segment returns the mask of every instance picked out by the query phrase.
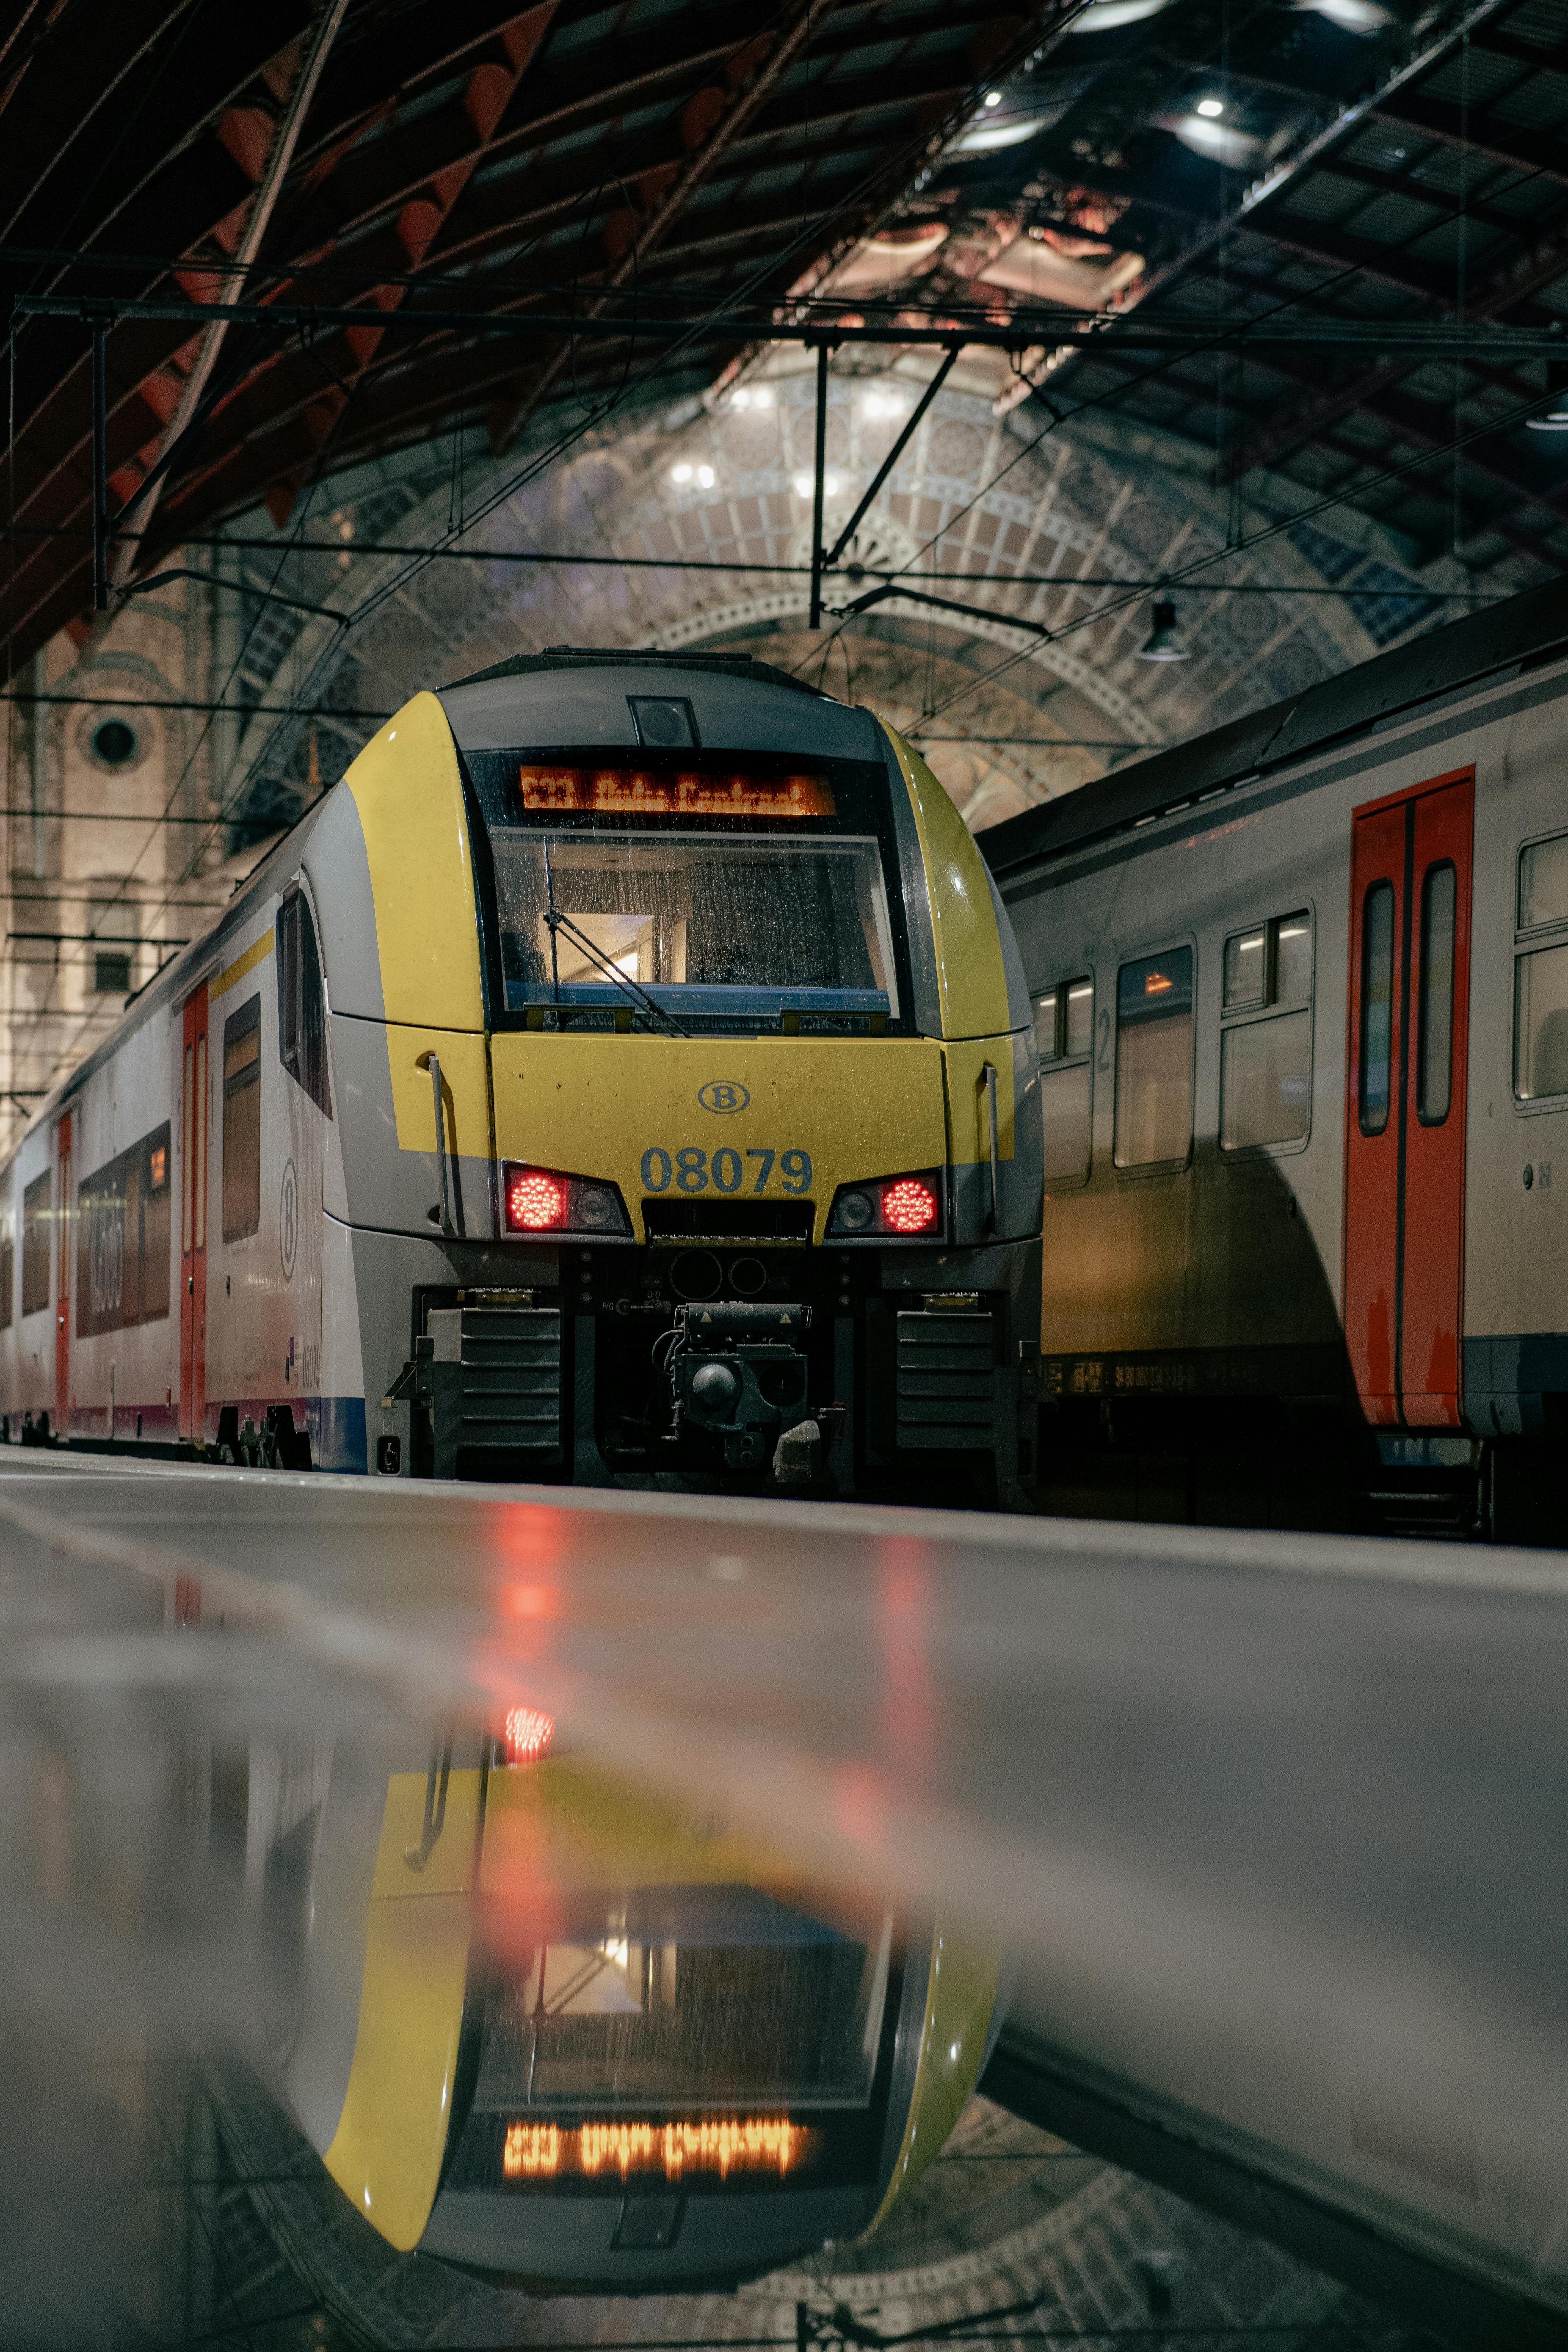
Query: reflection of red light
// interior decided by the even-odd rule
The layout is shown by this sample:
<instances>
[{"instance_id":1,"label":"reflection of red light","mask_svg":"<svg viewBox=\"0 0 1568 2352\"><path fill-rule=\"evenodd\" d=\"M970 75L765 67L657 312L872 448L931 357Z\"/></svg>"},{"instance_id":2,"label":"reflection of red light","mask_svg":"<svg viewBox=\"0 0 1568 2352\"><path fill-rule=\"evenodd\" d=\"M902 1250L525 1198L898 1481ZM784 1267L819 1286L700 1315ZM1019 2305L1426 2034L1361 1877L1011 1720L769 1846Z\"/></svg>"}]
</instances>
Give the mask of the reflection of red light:
<instances>
[{"instance_id":1,"label":"reflection of red light","mask_svg":"<svg viewBox=\"0 0 1568 2352\"><path fill-rule=\"evenodd\" d=\"M505 1718L503 1735L510 1763L519 1765L537 1761L542 1756L553 1734L554 1717L541 1710L520 1705L510 1708Z\"/></svg>"},{"instance_id":2,"label":"reflection of red light","mask_svg":"<svg viewBox=\"0 0 1568 2352\"><path fill-rule=\"evenodd\" d=\"M884 1221L892 1231L902 1234L918 1234L934 1228L938 1216L938 1199L930 1186L919 1179L904 1178L884 1187L881 1202Z\"/></svg>"},{"instance_id":3,"label":"reflection of red light","mask_svg":"<svg viewBox=\"0 0 1568 2352\"><path fill-rule=\"evenodd\" d=\"M1158 972L1152 972L1145 976L1144 994L1153 994L1165 992L1173 987L1173 982L1167 976Z\"/></svg>"},{"instance_id":4,"label":"reflection of red light","mask_svg":"<svg viewBox=\"0 0 1568 2352\"><path fill-rule=\"evenodd\" d=\"M506 1222L512 1230L538 1231L554 1226L563 1222L566 1207L566 1186L558 1177L542 1170L521 1170L510 1175L506 1192Z\"/></svg>"}]
</instances>

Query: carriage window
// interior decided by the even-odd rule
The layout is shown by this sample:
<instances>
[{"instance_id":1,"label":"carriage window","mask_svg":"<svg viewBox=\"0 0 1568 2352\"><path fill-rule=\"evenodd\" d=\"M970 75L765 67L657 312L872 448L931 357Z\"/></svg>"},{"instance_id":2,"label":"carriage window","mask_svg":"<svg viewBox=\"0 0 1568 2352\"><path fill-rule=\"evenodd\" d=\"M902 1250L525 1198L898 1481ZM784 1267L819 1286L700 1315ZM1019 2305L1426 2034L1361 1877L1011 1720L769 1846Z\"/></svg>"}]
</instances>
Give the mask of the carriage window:
<instances>
[{"instance_id":1,"label":"carriage window","mask_svg":"<svg viewBox=\"0 0 1568 2352\"><path fill-rule=\"evenodd\" d=\"M13 1322L15 1303L15 1244L14 1209L9 1202L0 1211L0 1328L8 1328Z\"/></svg>"},{"instance_id":2,"label":"carriage window","mask_svg":"<svg viewBox=\"0 0 1568 2352\"><path fill-rule=\"evenodd\" d=\"M1515 956L1513 1088L1516 1098L1526 1101L1568 1095L1568 940ZM1568 924L1568 835L1524 847L1519 860L1518 927L1521 933Z\"/></svg>"},{"instance_id":3,"label":"carriage window","mask_svg":"<svg viewBox=\"0 0 1568 2352\"><path fill-rule=\"evenodd\" d=\"M22 1312L24 1316L47 1307L50 1300L50 1172L47 1170L25 1188L23 1198L23 1244Z\"/></svg>"},{"instance_id":4,"label":"carriage window","mask_svg":"<svg viewBox=\"0 0 1568 2352\"><path fill-rule=\"evenodd\" d=\"M223 1238L226 1244L250 1236L258 1230L260 1196L260 994L256 995L226 1021L224 1035L223 1163L222 1167Z\"/></svg>"},{"instance_id":5,"label":"carriage window","mask_svg":"<svg viewBox=\"0 0 1568 2352\"><path fill-rule=\"evenodd\" d=\"M1192 1137L1194 957L1191 947L1180 947L1122 967L1119 974L1114 1159L1118 1167L1147 1166L1185 1160Z\"/></svg>"},{"instance_id":6,"label":"carriage window","mask_svg":"<svg viewBox=\"0 0 1568 2352\"><path fill-rule=\"evenodd\" d=\"M1429 867L1423 885L1420 984L1417 1113L1422 1124L1439 1125L1447 1118L1451 1096L1457 897L1457 872L1451 862Z\"/></svg>"},{"instance_id":7,"label":"carriage window","mask_svg":"<svg viewBox=\"0 0 1568 2352\"><path fill-rule=\"evenodd\" d=\"M319 953L312 919L302 896L297 891L282 905L276 922L276 953L279 1006L279 1058L284 1067L328 1116L331 1116L326 1062L324 999Z\"/></svg>"},{"instance_id":8,"label":"carriage window","mask_svg":"<svg viewBox=\"0 0 1568 2352\"><path fill-rule=\"evenodd\" d=\"M1522 931L1568 920L1568 834L1527 846L1520 855L1518 927Z\"/></svg>"},{"instance_id":9,"label":"carriage window","mask_svg":"<svg viewBox=\"0 0 1568 2352\"><path fill-rule=\"evenodd\" d=\"M1359 1119L1363 1135L1381 1134L1386 1128L1390 1112L1394 958L1394 892L1392 883L1381 880L1369 887L1363 904L1362 954L1362 1010L1360 1052Z\"/></svg>"},{"instance_id":10,"label":"carriage window","mask_svg":"<svg viewBox=\"0 0 1568 2352\"><path fill-rule=\"evenodd\" d=\"M1060 984L1036 1000L1035 1026L1041 1065L1040 1087L1044 1137L1045 1179L1047 1186L1083 1182L1088 1176L1090 1158L1091 1055L1093 1027L1093 979L1085 976Z\"/></svg>"},{"instance_id":11,"label":"carriage window","mask_svg":"<svg viewBox=\"0 0 1568 2352\"><path fill-rule=\"evenodd\" d=\"M1568 943L1526 954L1516 959L1514 1092L1521 1101L1568 1094Z\"/></svg>"},{"instance_id":12,"label":"carriage window","mask_svg":"<svg viewBox=\"0 0 1568 2352\"><path fill-rule=\"evenodd\" d=\"M1223 1006L1226 1012L1262 1003L1264 996L1267 941L1267 929L1261 929L1234 936L1226 941Z\"/></svg>"},{"instance_id":13,"label":"carriage window","mask_svg":"<svg viewBox=\"0 0 1568 2352\"><path fill-rule=\"evenodd\" d=\"M1220 1147L1227 1150L1300 1142L1307 1137L1310 1114L1313 929L1311 912L1301 908L1231 936L1226 942L1222 1013Z\"/></svg>"}]
</instances>

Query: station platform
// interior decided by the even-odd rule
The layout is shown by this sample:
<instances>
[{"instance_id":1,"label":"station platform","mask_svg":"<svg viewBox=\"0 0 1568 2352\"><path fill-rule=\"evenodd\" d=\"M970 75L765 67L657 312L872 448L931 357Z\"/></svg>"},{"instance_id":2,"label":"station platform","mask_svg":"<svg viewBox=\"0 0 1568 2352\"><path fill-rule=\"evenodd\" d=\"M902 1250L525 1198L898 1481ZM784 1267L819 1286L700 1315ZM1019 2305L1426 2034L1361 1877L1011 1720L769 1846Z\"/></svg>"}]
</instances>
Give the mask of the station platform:
<instances>
[{"instance_id":1,"label":"station platform","mask_svg":"<svg viewBox=\"0 0 1568 2352\"><path fill-rule=\"evenodd\" d=\"M116 1950L159 1968L157 1906L132 1902L110 1941L61 1937L83 1774L110 1823L182 1726L232 1738L282 1720L331 1738L374 1719L500 1721L519 1706L552 1717L558 1738L710 1818L742 1822L811 1868L1001 1939L1013 1978L1007 2025L984 2088L1033 2124L1231 2215L1460 2342L1568 2341L1568 2028L1561 1998L1568 1938L1568 1560L1552 1554L818 1505L364 1481L77 1459L62 1453L0 1460L0 1725L5 1738L12 1999L49 1999L66 1945L81 2000ZM199 1957L181 1950L183 1999L204 2002Z\"/></svg>"}]
</instances>

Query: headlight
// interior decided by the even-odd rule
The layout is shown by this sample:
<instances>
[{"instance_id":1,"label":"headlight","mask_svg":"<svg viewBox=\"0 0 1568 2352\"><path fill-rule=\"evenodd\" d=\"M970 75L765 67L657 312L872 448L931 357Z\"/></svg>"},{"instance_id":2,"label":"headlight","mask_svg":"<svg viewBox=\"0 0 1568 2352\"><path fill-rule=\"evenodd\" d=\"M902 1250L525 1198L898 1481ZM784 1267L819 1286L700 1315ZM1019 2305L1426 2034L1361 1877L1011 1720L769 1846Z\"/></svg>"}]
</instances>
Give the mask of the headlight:
<instances>
[{"instance_id":1,"label":"headlight","mask_svg":"<svg viewBox=\"0 0 1568 2352\"><path fill-rule=\"evenodd\" d=\"M942 1235L945 1169L936 1169L868 1180L838 1188L834 1195L824 1239L937 1239Z\"/></svg>"}]
</instances>

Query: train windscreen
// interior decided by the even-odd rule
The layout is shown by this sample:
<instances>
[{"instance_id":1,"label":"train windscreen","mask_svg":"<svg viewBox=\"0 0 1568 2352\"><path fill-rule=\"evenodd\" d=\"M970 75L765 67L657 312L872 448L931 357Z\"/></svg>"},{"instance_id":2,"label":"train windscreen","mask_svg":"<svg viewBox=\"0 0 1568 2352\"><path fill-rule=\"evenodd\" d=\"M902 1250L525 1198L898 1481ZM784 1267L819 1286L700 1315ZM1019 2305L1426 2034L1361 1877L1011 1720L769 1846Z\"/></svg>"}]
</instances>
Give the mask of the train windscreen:
<instances>
[{"instance_id":1,"label":"train windscreen","mask_svg":"<svg viewBox=\"0 0 1568 2352\"><path fill-rule=\"evenodd\" d=\"M493 753L468 755L484 820L506 1012L552 1025L647 1025L663 1016L700 1025L881 1027L900 1017L894 909L889 902L884 781L879 772L839 761L810 765L760 754L691 754L679 758L600 759Z\"/></svg>"},{"instance_id":2,"label":"train windscreen","mask_svg":"<svg viewBox=\"0 0 1568 2352\"><path fill-rule=\"evenodd\" d=\"M824 1010L896 1013L897 998L878 846L875 841L813 838L546 835L517 829L492 837L508 1004L613 1002L616 973L659 991L741 989L815 1000Z\"/></svg>"}]
</instances>

